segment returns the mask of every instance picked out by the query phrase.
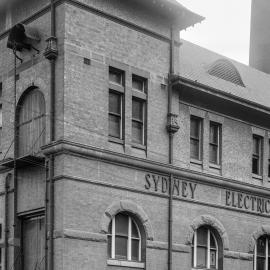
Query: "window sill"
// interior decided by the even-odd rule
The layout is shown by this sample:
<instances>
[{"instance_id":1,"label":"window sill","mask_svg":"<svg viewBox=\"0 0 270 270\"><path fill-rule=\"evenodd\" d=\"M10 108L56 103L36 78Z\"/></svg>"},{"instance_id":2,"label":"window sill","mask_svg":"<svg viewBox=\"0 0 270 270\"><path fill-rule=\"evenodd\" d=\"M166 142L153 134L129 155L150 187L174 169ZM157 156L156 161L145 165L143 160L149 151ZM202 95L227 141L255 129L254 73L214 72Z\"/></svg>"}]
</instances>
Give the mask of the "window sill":
<instances>
[{"instance_id":1,"label":"window sill","mask_svg":"<svg viewBox=\"0 0 270 270\"><path fill-rule=\"evenodd\" d=\"M211 270L209 269L213 270L216 270L216 268L203 268L197 267L199 268L194 267L196 268L191 268L191 270Z\"/></svg>"},{"instance_id":2,"label":"window sill","mask_svg":"<svg viewBox=\"0 0 270 270\"><path fill-rule=\"evenodd\" d=\"M109 136L109 137L108 141L111 142L121 144L123 145L124 144L124 140L117 138Z\"/></svg>"},{"instance_id":3,"label":"window sill","mask_svg":"<svg viewBox=\"0 0 270 270\"><path fill-rule=\"evenodd\" d=\"M195 159L191 158L190 161L190 163L198 165L202 165L202 161L200 160Z\"/></svg>"},{"instance_id":4,"label":"window sill","mask_svg":"<svg viewBox=\"0 0 270 270\"><path fill-rule=\"evenodd\" d=\"M144 145L139 144L135 143L131 143L133 144L131 145L133 149L134 148L141 149L142 150L146 150L146 146Z\"/></svg>"},{"instance_id":5,"label":"window sill","mask_svg":"<svg viewBox=\"0 0 270 270\"><path fill-rule=\"evenodd\" d=\"M217 164L211 163L209 164L209 168L211 168L220 170L221 168L221 166Z\"/></svg>"},{"instance_id":6,"label":"window sill","mask_svg":"<svg viewBox=\"0 0 270 270\"><path fill-rule=\"evenodd\" d=\"M143 269L145 268L145 264L141 262L128 261L112 259L108 259L107 261L107 265L115 266L119 266L133 268L138 268Z\"/></svg>"},{"instance_id":7,"label":"window sill","mask_svg":"<svg viewBox=\"0 0 270 270\"><path fill-rule=\"evenodd\" d=\"M261 180L264 178L260 175L254 174L252 174L252 178L254 179Z\"/></svg>"}]
</instances>

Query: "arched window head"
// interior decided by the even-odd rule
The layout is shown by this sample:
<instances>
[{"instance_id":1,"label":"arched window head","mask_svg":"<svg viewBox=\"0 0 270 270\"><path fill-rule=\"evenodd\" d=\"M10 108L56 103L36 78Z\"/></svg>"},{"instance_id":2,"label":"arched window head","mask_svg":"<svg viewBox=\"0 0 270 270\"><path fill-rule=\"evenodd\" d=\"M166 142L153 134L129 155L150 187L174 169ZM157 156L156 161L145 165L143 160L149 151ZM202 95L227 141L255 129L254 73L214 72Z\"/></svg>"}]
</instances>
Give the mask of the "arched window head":
<instances>
[{"instance_id":1,"label":"arched window head","mask_svg":"<svg viewBox=\"0 0 270 270\"><path fill-rule=\"evenodd\" d=\"M192 246L192 264L194 268L199 269L220 269L219 266L220 262L219 261L219 251L218 242L216 237L212 229L208 227L204 226L201 227L200 227L194 232L194 236Z\"/></svg>"},{"instance_id":2,"label":"arched window head","mask_svg":"<svg viewBox=\"0 0 270 270\"><path fill-rule=\"evenodd\" d=\"M112 259L131 261L135 261L139 262L142 261L142 240L141 233L139 227L134 218L125 213L120 213L114 216L109 226L108 237L108 257Z\"/></svg>"},{"instance_id":3,"label":"arched window head","mask_svg":"<svg viewBox=\"0 0 270 270\"><path fill-rule=\"evenodd\" d=\"M18 156L30 155L39 151L40 147L45 144L45 100L43 94L36 88L26 92L22 97L18 104L17 111L17 126L18 148Z\"/></svg>"},{"instance_id":4,"label":"arched window head","mask_svg":"<svg viewBox=\"0 0 270 270\"><path fill-rule=\"evenodd\" d=\"M257 242L255 247L254 258L254 270L266 270L270 269L270 236L264 235L257 239Z\"/></svg>"}]
</instances>

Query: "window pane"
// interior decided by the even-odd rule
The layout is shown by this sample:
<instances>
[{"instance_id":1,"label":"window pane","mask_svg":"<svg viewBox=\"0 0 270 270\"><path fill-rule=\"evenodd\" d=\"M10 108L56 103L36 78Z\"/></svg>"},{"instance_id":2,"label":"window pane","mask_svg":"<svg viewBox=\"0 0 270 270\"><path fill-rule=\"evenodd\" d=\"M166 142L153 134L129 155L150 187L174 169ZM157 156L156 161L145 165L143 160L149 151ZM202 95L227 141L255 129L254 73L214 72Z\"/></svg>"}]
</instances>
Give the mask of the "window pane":
<instances>
[{"instance_id":1,"label":"window pane","mask_svg":"<svg viewBox=\"0 0 270 270\"><path fill-rule=\"evenodd\" d=\"M212 269L216 269L216 251L214 250L210 250L210 268Z\"/></svg>"},{"instance_id":2,"label":"window pane","mask_svg":"<svg viewBox=\"0 0 270 270\"><path fill-rule=\"evenodd\" d=\"M266 238L264 237L262 237L258 239L257 242L257 255L261 256L265 256L266 246L265 247L266 243Z\"/></svg>"},{"instance_id":3,"label":"window pane","mask_svg":"<svg viewBox=\"0 0 270 270\"><path fill-rule=\"evenodd\" d=\"M210 247L216 249L216 243L214 237L212 233L210 233Z\"/></svg>"},{"instance_id":4,"label":"window pane","mask_svg":"<svg viewBox=\"0 0 270 270\"><path fill-rule=\"evenodd\" d=\"M132 118L138 120L143 121L143 101L140 101L136 99L133 99L132 102Z\"/></svg>"},{"instance_id":5,"label":"window pane","mask_svg":"<svg viewBox=\"0 0 270 270\"><path fill-rule=\"evenodd\" d=\"M255 270L265 270L265 266L264 268L265 264L265 258L257 257L257 269Z\"/></svg>"},{"instance_id":6,"label":"window pane","mask_svg":"<svg viewBox=\"0 0 270 270\"><path fill-rule=\"evenodd\" d=\"M133 121L132 124L132 141L139 144L143 144L143 125L144 124Z\"/></svg>"},{"instance_id":7,"label":"window pane","mask_svg":"<svg viewBox=\"0 0 270 270\"><path fill-rule=\"evenodd\" d=\"M215 145L209 145L209 160L212 164L213 163L217 164L218 162L218 147Z\"/></svg>"},{"instance_id":8,"label":"window pane","mask_svg":"<svg viewBox=\"0 0 270 270\"><path fill-rule=\"evenodd\" d=\"M139 235L136 224L135 225L134 221L132 221L132 237L139 238Z\"/></svg>"},{"instance_id":9,"label":"window pane","mask_svg":"<svg viewBox=\"0 0 270 270\"><path fill-rule=\"evenodd\" d=\"M207 246L207 237L208 229L203 227L202 227L198 229L197 232L197 245L203 246Z\"/></svg>"},{"instance_id":10,"label":"window pane","mask_svg":"<svg viewBox=\"0 0 270 270\"><path fill-rule=\"evenodd\" d=\"M210 124L210 143L212 143L217 144L218 142L218 132L219 128L218 125L212 124Z\"/></svg>"},{"instance_id":11,"label":"window pane","mask_svg":"<svg viewBox=\"0 0 270 270\"><path fill-rule=\"evenodd\" d=\"M252 173L257 174L259 174L259 161L257 157L253 157L252 162Z\"/></svg>"},{"instance_id":12,"label":"window pane","mask_svg":"<svg viewBox=\"0 0 270 270\"><path fill-rule=\"evenodd\" d=\"M192 139L190 139L190 157L196 159L200 159L199 150L199 141Z\"/></svg>"},{"instance_id":13,"label":"window pane","mask_svg":"<svg viewBox=\"0 0 270 270\"><path fill-rule=\"evenodd\" d=\"M108 229L108 233L111 234L112 234L112 223L111 221Z\"/></svg>"},{"instance_id":14,"label":"window pane","mask_svg":"<svg viewBox=\"0 0 270 270\"><path fill-rule=\"evenodd\" d=\"M123 81L123 72L119 70L114 69L110 69L109 74L109 81L114 83L122 85Z\"/></svg>"},{"instance_id":15,"label":"window pane","mask_svg":"<svg viewBox=\"0 0 270 270\"><path fill-rule=\"evenodd\" d=\"M197 247L197 267L206 267L207 253L207 248L199 247Z\"/></svg>"},{"instance_id":16,"label":"window pane","mask_svg":"<svg viewBox=\"0 0 270 270\"><path fill-rule=\"evenodd\" d=\"M139 240L133 239L132 241L132 245L131 249L132 253L132 260L134 260L138 261L139 259Z\"/></svg>"},{"instance_id":17,"label":"window pane","mask_svg":"<svg viewBox=\"0 0 270 270\"><path fill-rule=\"evenodd\" d=\"M112 113L119 114L120 116L121 112L121 95L113 92L110 92L109 95L109 112Z\"/></svg>"},{"instance_id":18,"label":"window pane","mask_svg":"<svg viewBox=\"0 0 270 270\"><path fill-rule=\"evenodd\" d=\"M2 105L0 105L0 126L2 129Z\"/></svg>"},{"instance_id":19,"label":"window pane","mask_svg":"<svg viewBox=\"0 0 270 270\"><path fill-rule=\"evenodd\" d=\"M120 138L121 132L120 134L121 124L121 118L117 116L111 115L109 115L109 135L117 138Z\"/></svg>"},{"instance_id":20,"label":"window pane","mask_svg":"<svg viewBox=\"0 0 270 270\"><path fill-rule=\"evenodd\" d=\"M132 88L137 90L142 91L144 92L145 90L145 79L135 76L133 76L132 79Z\"/></svg>"},{"instance_id":21,"label":"window pane","mask_svg":"<svg viewBox=\"0 0 270 270\"><path fill-rule=\"evenodd\" d=\"M255 154L259 154L260 146L259 147L260 143L260 139L257 137L253 137L253 153Z\"/></svg>"},{"instance_id":22,"label":"window pane","mask_svg":"<svg viewBox=\"0 0 270 270\"><path fill-rule=\"evenodd\" d=\"M191 118L190 133L190 135L191 137L199 139L200 133L200 120L198 119Z\"/></svg>"},{"instance_id":23,"label":"window pane","mask_svg":"<svg viewBox=\"0 0 270 270\"><path fill-rule=\"evenodd\" d=\"M115 217L115 231L116 235L121 234L119 235L124 235L128 236L128 217L127 215L119 214Z\"/></svg>"},{"instance_id":24,"label":"window pane","mask_svg":"<svg viewBox=\"0 0 270 270\"><path fill-rule=\"evenodd\" d=\"M127 259L127 245L128 241L127 237L116 236L115 239L115 255L116 259Z\"/></svg>"},{"instance_id":25,"label":"window pane","mask_svg":"<svg viewBox=\"0 0 270 270\"><path fill-rule=\"evenodd\" d=\"M111 236L108 236L107 252L108 257L111 258L111 252L112 238Z\"/></svg>"}]
</instances>

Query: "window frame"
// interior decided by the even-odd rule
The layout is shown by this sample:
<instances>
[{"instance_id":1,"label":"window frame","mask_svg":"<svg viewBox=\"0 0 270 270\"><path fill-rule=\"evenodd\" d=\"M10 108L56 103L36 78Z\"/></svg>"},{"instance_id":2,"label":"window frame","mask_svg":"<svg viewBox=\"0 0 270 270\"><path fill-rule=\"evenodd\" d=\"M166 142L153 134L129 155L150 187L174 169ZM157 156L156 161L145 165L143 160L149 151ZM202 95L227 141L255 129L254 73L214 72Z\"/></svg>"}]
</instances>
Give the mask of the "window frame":
<instances>
[{"instance_id":1,"label":"window frame","mask_svg":"<svg viewBox=\"0 0 270 270\"><path fill-rule=\"evenodd\" d=\"M257 253L257 248L258 240L262 239L260 238L265 238L265 250L264 248L265 254L265 263L264 270L267 270L270 262L270 251L269 247L270 243L270 236L268 235L261 235L256 241L256 243L254 249L254 270L257 270L257 257L259 257ZM260 257L262 257L261 255Z\"/></svg>"},{"instance_id":2,"label":"window frame","mask_svg":"<svg viewBox=\"0 0 270 270\"><path fill-rule=\"evenodd\" d=\"M108 74L109 90L109 97L111 93L118 95L119 95L120 99L120 115L113 113L115 112L110 112L110 100L108 97L108 134L109 140L111 140L115 142L123 142L124 140L125 133L124 132L124 128L125 110L124 112L125 104L125 71L111 66L109 66ZM119 132L120 136L118 137L114 136L110 134L110 116L115 116L120 118L120 123ZM120 75L121 76L120 83L116 83L115 81L110 80L110 74L112 73L116 73Z\"/></svg>"},{"instance_id":3,"label":"window frame","mask_svg":"<svg viewBox=\"0 0 270 270\"><path fill-rule=\"evenodd\" d=\"M268 175L267 173L269 179L270 177L270 138L268 141Z\"/></svg>"},{"instance_id":4,"label":"window frame","mask_svg":"<svg viewBox=\"0 0 270 270\"><path fill-rule=\"evenodd\" d=\"M215 235L211 229L212 228L206 227L205 227L207 230L207 246L206 268L197 266L197 250L198 246L197 239L197 233L200 228L204 228L204 226L198 228L194 231L194 235L192 245L192 250L193 254L192 258L193 258L192 264L193 268L200 269L209 269L218 270L218 257L219 249L217 240ZM215 257L216 264L216 268L211 268L210 264L210 260L211 250L215 250L216 252L216 259ZM211 248L210 242L210 238L211 234L215 242L215 249L213 248Z\"/></svg>"},{"instance_id":5,"label":"window frame","mask_svg":"<svg viewBox=\"0 0 270 270\"><path fill-rule=\"evenodd\" d=\"M0 246L0 270L3 269L3 250ZM0 243L3 239L4 233L3 234L4 228L3 224L1 221L0 223Z\"/></svg>"},{"instance_id":6,"label":"window frame","mask_svg":"<svg viewBox=\"0 0 270 270\"><path fill-rule=\"evenodd\" d=\"M142 108L142 119L135 118L133 115L133 112L132 113L132 130L133 128L133 123L137 123L137 124L141 125L142 133L142 141L140 142L135 141L133 136L133 132L131 132L132 134L132 144L145 145L145 138L146 134L145 127L145 123L146 105L145 100L138 98L133 96L132 99L132 111L133 111L133 102L136 101L141 103Z\"/></svg>"},{"instance_id":7,"label":"window frame","mask_svg":"<svg viewBox=\"0 0 270 270\"><path fill-rule=\"evenodd\" d=\"M111 236L110 258L109 259L122 261L135 262L141 263L142 261L142 237L139 226L134 218L127 214L123 213L119 213L119 214L123 214L127 216L128 218L128 226L127 253L127 257L126 261L125 259L116 258L115 250L116 248L116 244L115 240L116 234L115 227L116 229L115 223L115 219L117 215L112 218L111 223L111 233L112 234L108 233L107 237ZM139 245L138 260L132 260L132 239L139 240ZM132 234L132 222L134 223L138 232L139 238L133 237Z\"/></svg>"},{"instance_id":8,"label":"window frame","mask_svg":"<svg viewBox=\"0 0 270 270\"><path fill-rule=\"evenodd\" d=\"M202 162L203 158L203 118L198 117L193 115L191 115L190 118L190 160L193 161L191 160ZM198 158L192 157L191 152L191 141L197 141L198 143ZM191 126L192 121L196 121L199 125L199 128L198 126L199 133L198 138L192 136L191 134L192 134L191 130L192 124Z\"/></svg>"},{"instance_id":9,"label":"window frame","mask_svg":"<svg viewBox=\"0 0 270 270\"><path fill-rule=\"evenodd\" d=\"M220 166L221 164L221 156L222 151L221 146L222 146L221 142L222 138L222 125L219 123L212 121L210 121L209 125L209 162L210 166L213 165ZM211 157L210 151L211 153L211 148L210 146L213 146L217 148L217 159L215 163L210 160L210 155ZM217 143L211 142L211 127L217 127Z\"/></svg>"},{"instance_id":10,"label":"window frame","mask_svg":"<svg viewBox=\"0 0 270 270\"><path fill-rule=\"evenodd\" d=\"M263 137L258 135L253 134L252 141L252 173L255 177L257 176L261 177L263 173ZM258 147L259 152L258 153L254 153L254 140L257 140L259 144ZM254 160L255 158L258 162L257 167L258 172L254 172L253 168L254 164Z\"/></svg>"},{"instance_id":11,"label":"window frame","mask_svg":"<svg viewBox=\"0 0 270 270\"><path fill-rule=\"evenodd\" d=\"M148 79L144 77L140 76L136 74L132 74L132 98L131 125L131 134L132 146L145 147L146 147L147 135L147 113L148 83ZM142 142L140 143L133 140L133 131L132 133L133 122L138 123L142 125ZM134 118L133 115L133 102L134 100L138 102L142 103L142 120ZM143 89L142 90L135 88L133 88L133 84L134 80L139 80L141 81L143 85Z\"/></svg>"}]
</instances>

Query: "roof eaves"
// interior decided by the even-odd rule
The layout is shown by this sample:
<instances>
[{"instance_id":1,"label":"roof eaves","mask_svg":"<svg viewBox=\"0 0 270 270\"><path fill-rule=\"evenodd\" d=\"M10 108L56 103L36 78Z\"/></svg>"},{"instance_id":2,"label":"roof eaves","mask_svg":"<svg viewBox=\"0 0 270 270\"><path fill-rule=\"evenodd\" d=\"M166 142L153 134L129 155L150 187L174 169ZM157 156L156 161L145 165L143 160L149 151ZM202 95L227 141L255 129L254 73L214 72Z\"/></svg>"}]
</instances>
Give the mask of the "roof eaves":
<instances>
[{"instance_id":1,"label":"roof eaves","mask_svg":"<svg viewBox=\"0 0 270 270\"><path fill-rule=\"evenodd\" d=\"M150 10L154 10L165 15L174 25L176 27L180 30L182 30L194 25L204 20L205 18L191 11L175 0L132 0L135 1L139 4L146 7Z\"/></svg>"},{"instance_id":2,"label":"roof eaves","mask_svg":"<svg viewBox=\"0 0 270 270\"><path fill-rule=\"evenodd\" d=\"M231 100L229 101L233 101L236 103L240 103L253 108L254 109L259 111L263 111L265 113L270 114L270 108L259 103L248 100L240 97L220 90L212 87L190 79L178 75L174 77L172 84L173 82L173 85L185 85L194 86L201 89L202 91L204 90L209 92L207 93L211 93L214 95L218 95Z\"/></svg>"}]
</instances>

